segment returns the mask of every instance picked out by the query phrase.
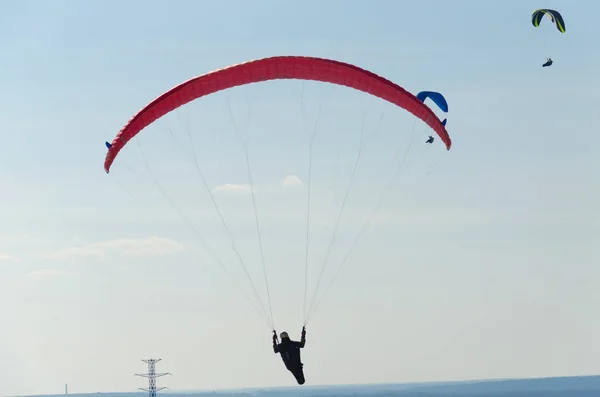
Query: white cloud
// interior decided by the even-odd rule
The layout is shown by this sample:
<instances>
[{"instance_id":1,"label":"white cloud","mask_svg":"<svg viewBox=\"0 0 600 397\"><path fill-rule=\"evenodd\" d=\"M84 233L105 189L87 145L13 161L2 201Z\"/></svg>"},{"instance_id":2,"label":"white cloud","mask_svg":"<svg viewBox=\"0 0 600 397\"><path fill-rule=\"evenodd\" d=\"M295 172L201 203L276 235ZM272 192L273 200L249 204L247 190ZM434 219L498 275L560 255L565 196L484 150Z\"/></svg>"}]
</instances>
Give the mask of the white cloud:
<instances>
[{"instance_id":1,"label":"white cloud","mask_svg":"<svg viewBox=\"0 0 600 397\"><path fill-rule=\"evenodd\" d=\"M6 253L1 253L0 251L0 263L1 261L14 262L20 262L20 258L19 258L16 256Z\"/></svg>"},{"instance_id":2,"label":"white cloud","mask_svg":"<svg viewBox=\"0 0 600 397\"><path fill-rule=\"evenodd\" d=\"M294 175L288 175L283 179L282 184L283 187L291 187L302 186L302 182L298 176Z\"/></svg>"},{"instance_id":3,"label":"white cloud","mask_svg":"<svg viewBox=\"0 0 600 397\"><path fill-rule=\"evenodd\" d=\"M11 244L34 243L43 243L47 241L41 238L26 234L0 234L0 242L7 244Z\"/></svg>"},{"instance_id":4,"label":"white cloud","mask_svg":"<svg viewBox=\"0 0 600 397\"><path fill-rule=\"evenodd\" d=\"M149 238L127 239L119 239L100 242L84 245L71 247L53 252L48 253L42 256L47 259L65 259L70 257L93 256L102 256L111 253L126 255L159 255L168 254L180 251L184 248L182 244L174 240L157 237L147 237Z\"/></svg>"},{"instance_id":5,"label":"white cloud","mask_svg":"<svg viewBox=\"0 0 600 397\"><path fill-rule=\"evenodd\" d=\"M66 274L68 273L63 270L55 269L39 269L32 271L27 274L28 277L54 277L68 275Z\"/></svg>"},{"instance_id":6,"label":"white cloud","mask_svg":"<svg viewBox=\"0 0 600 397\"><path fill-rule=\"evenodd\" d=\"M252 192L251 188L249 184L226 184L222 185L219 185L215 187L212 191L213 193L220 192L231 192L241 194L249 194Z\"/></svg>"}]
</instances>

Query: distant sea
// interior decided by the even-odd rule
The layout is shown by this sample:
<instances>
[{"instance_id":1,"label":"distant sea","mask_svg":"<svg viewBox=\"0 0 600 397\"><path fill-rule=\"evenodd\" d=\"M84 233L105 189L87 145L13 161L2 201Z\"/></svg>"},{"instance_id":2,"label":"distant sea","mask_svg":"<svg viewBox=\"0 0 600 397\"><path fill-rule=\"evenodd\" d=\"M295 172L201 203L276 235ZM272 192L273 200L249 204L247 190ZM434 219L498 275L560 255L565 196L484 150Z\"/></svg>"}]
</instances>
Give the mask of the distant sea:
<instances>
[{"instance_id":1,"label":"distant sea","mask_svg":"<svg viewBox=\"0 0 600 397\"><path fill-rule=\"evenodd\" d=\"M164 391L157 393L166 397L328 397L397 397L572 397L600 397L600 376L582 376L578 377L564 377L529 379L486 380L474 381L428 383L360 385L334 386L300 386L281 388L247 389L207 391ZM128 393L107 393L69 394L69 397L85 396L104 397L145 397L148 393L138 392ZM39 397L57 397L57 394Z\"/></svg>"}]
</instances>

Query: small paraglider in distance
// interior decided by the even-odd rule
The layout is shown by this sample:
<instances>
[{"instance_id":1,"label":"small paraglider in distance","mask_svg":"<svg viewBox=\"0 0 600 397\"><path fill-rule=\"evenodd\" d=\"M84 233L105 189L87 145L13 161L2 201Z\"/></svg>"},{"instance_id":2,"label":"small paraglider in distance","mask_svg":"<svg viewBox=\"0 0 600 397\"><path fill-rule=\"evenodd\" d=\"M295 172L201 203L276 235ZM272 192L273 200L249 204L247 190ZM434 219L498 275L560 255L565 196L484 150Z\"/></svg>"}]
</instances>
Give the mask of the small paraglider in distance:
<instances>
[{"instance_id":1,"label":"small paraglider in distance","mask_svg":"<svg viewBox=\"0 0 600 397\"><path fill-rule=\"evenodd\" d=\"M434 137L430 135L429 134L428 140L425 142L428 144L432 144L434 141Z\"/></svg>"},{"instance_id":2,"label":"small paraglider in distance","mask_svg":"<svg viewBox=\"0 0 600 397\"><path fill-rule=\"evenodd\" d=\"M277 343L277 335L276 331L273 331L273 349L275 354L279 353L286 367L294 376L298 384L301 385L305 383L305 379L303 371L303 364L301 361L300 349L305 347L306 339L306 330L303 326L300 341L291 341L287 332L282 332L280 335L281 339L281 343Z\"/></svg>"},{"instance_id":3,"label":"small paraglider in distance","mask_svg":"<svg viewBox=\"0 0 600 397\"><path fill-rule=\"evenodd\" d=\"M417 99L423 103L428 98L436 104L444 113L448 113L449 107L448 109L448 104L445 98L442 94L438 92L428 91L420 91L416 96ZM442 126L446 126L447 122L447 118L442 121ZM433 139L431 142L428 141L427 143L432 143ZM429 137L432 139L434 138Z\"/></svg>"},{"instance_id":4,"label":"small paraglider in distance","mask_svg":"<svg viewBox=\"0 0 600 397\"><path fill-rule=\"evenodd\" d=\"M558 11L550 9L537 9L532 13L531 20L533 26L537 28L539 27L545 17L547 17L556 28L559 32L564 34L566 31L566 27L565 22L562 16ZM547 67L551 66L553 62L551 58L547 58L547 61L541 67Z\"/></svg>"}]
</instances>

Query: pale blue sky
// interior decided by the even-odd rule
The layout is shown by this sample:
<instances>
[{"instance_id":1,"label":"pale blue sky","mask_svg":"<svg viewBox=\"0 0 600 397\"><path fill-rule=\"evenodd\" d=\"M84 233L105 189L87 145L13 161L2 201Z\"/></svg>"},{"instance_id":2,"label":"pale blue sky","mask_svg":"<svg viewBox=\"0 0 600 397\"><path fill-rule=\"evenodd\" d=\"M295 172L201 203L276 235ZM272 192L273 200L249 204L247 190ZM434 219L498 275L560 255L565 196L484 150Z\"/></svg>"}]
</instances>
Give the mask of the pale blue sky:
<instances>
[{"instance_id":1,"label":"pale blue sky","mask_svg":"<svg viewBox=\"0 0 600 397\"><path fill-rule=\"evenodd\" d=\"M309 289L313 287L352 168L363 121L368 137L330 259L333 271L370 213L413 135L405 169L308 326L308 344L303 354L308 384L417 381L600 373L598 266L600 262L600 139L596 107L600 99L600 46L594 17L600 10L596 1L309 1L2 1L0 5L0 135L0 181L5 188L0 198L0 359L3 395L61 392L65 381L74 392L133 390L145 382L130 375L145 369L140 357L163 357L159 369L176 374L163 382L174 389L290 385L294 380L271 350L269 330L224 272L215 264L145 170L137 141L132 140L107 176L103 170L105 145L140 108L169 88L196 75L247 60L275 55L306 55L332 58L359 65L394 81L414 93L424 90L442 91L449 103L448 128L455 144L450 152L423 144L429 131L404 111L352 90L315 83L279 82L240 88L199 100L141 132L139 142L156 177L198 232L231 270L237 260L192 161L186 125L190 127L200 165L212 190L228 183L243 188L247 181L246 160L229 113L229 103L240 134L250 136L249 149L276 328L298 336L303 321L305 225L308 133L321 105L321 117L314 148L312 223L309 248ZM265 304L266 299L250 194L216 191L214 195ZM557 8L565 18L568 33L561 34L547 21L537 30L530 23L530 13L538 7ZM280 186L285 176L297 176L302 186ZM235 278L247 291L250 283L238 273ZM556 61L551 68L540 68L547 56Z\"/></svg>"}]
</instances>

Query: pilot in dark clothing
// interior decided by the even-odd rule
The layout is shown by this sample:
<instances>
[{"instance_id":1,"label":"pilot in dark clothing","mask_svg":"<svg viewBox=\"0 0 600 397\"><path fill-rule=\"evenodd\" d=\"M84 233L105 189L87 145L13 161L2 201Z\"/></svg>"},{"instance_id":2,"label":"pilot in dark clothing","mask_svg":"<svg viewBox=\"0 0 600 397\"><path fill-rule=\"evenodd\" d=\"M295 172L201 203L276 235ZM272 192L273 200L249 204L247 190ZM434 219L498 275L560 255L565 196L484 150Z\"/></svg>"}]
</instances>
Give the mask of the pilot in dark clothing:
<instances>
[{"instance_id":1,"label":"pilot in dark clothing","mask_svg":"<svg viewBox=\"0 0 600 397\"><path fill-rule=\"evenodd\" d=\"M305 347L306 339L305 341L306 332L305 327L303 327L300 342L291 340L286 332L282 332L280 335L281 339L281 343L277 344L277 335L275 331L273 331L273 349L275 354L279 353L286 367L294 376L300 385L304 384L305 380L303 370L303 364L301 361L300 349Z\"/></svg>"}]
</instances>

